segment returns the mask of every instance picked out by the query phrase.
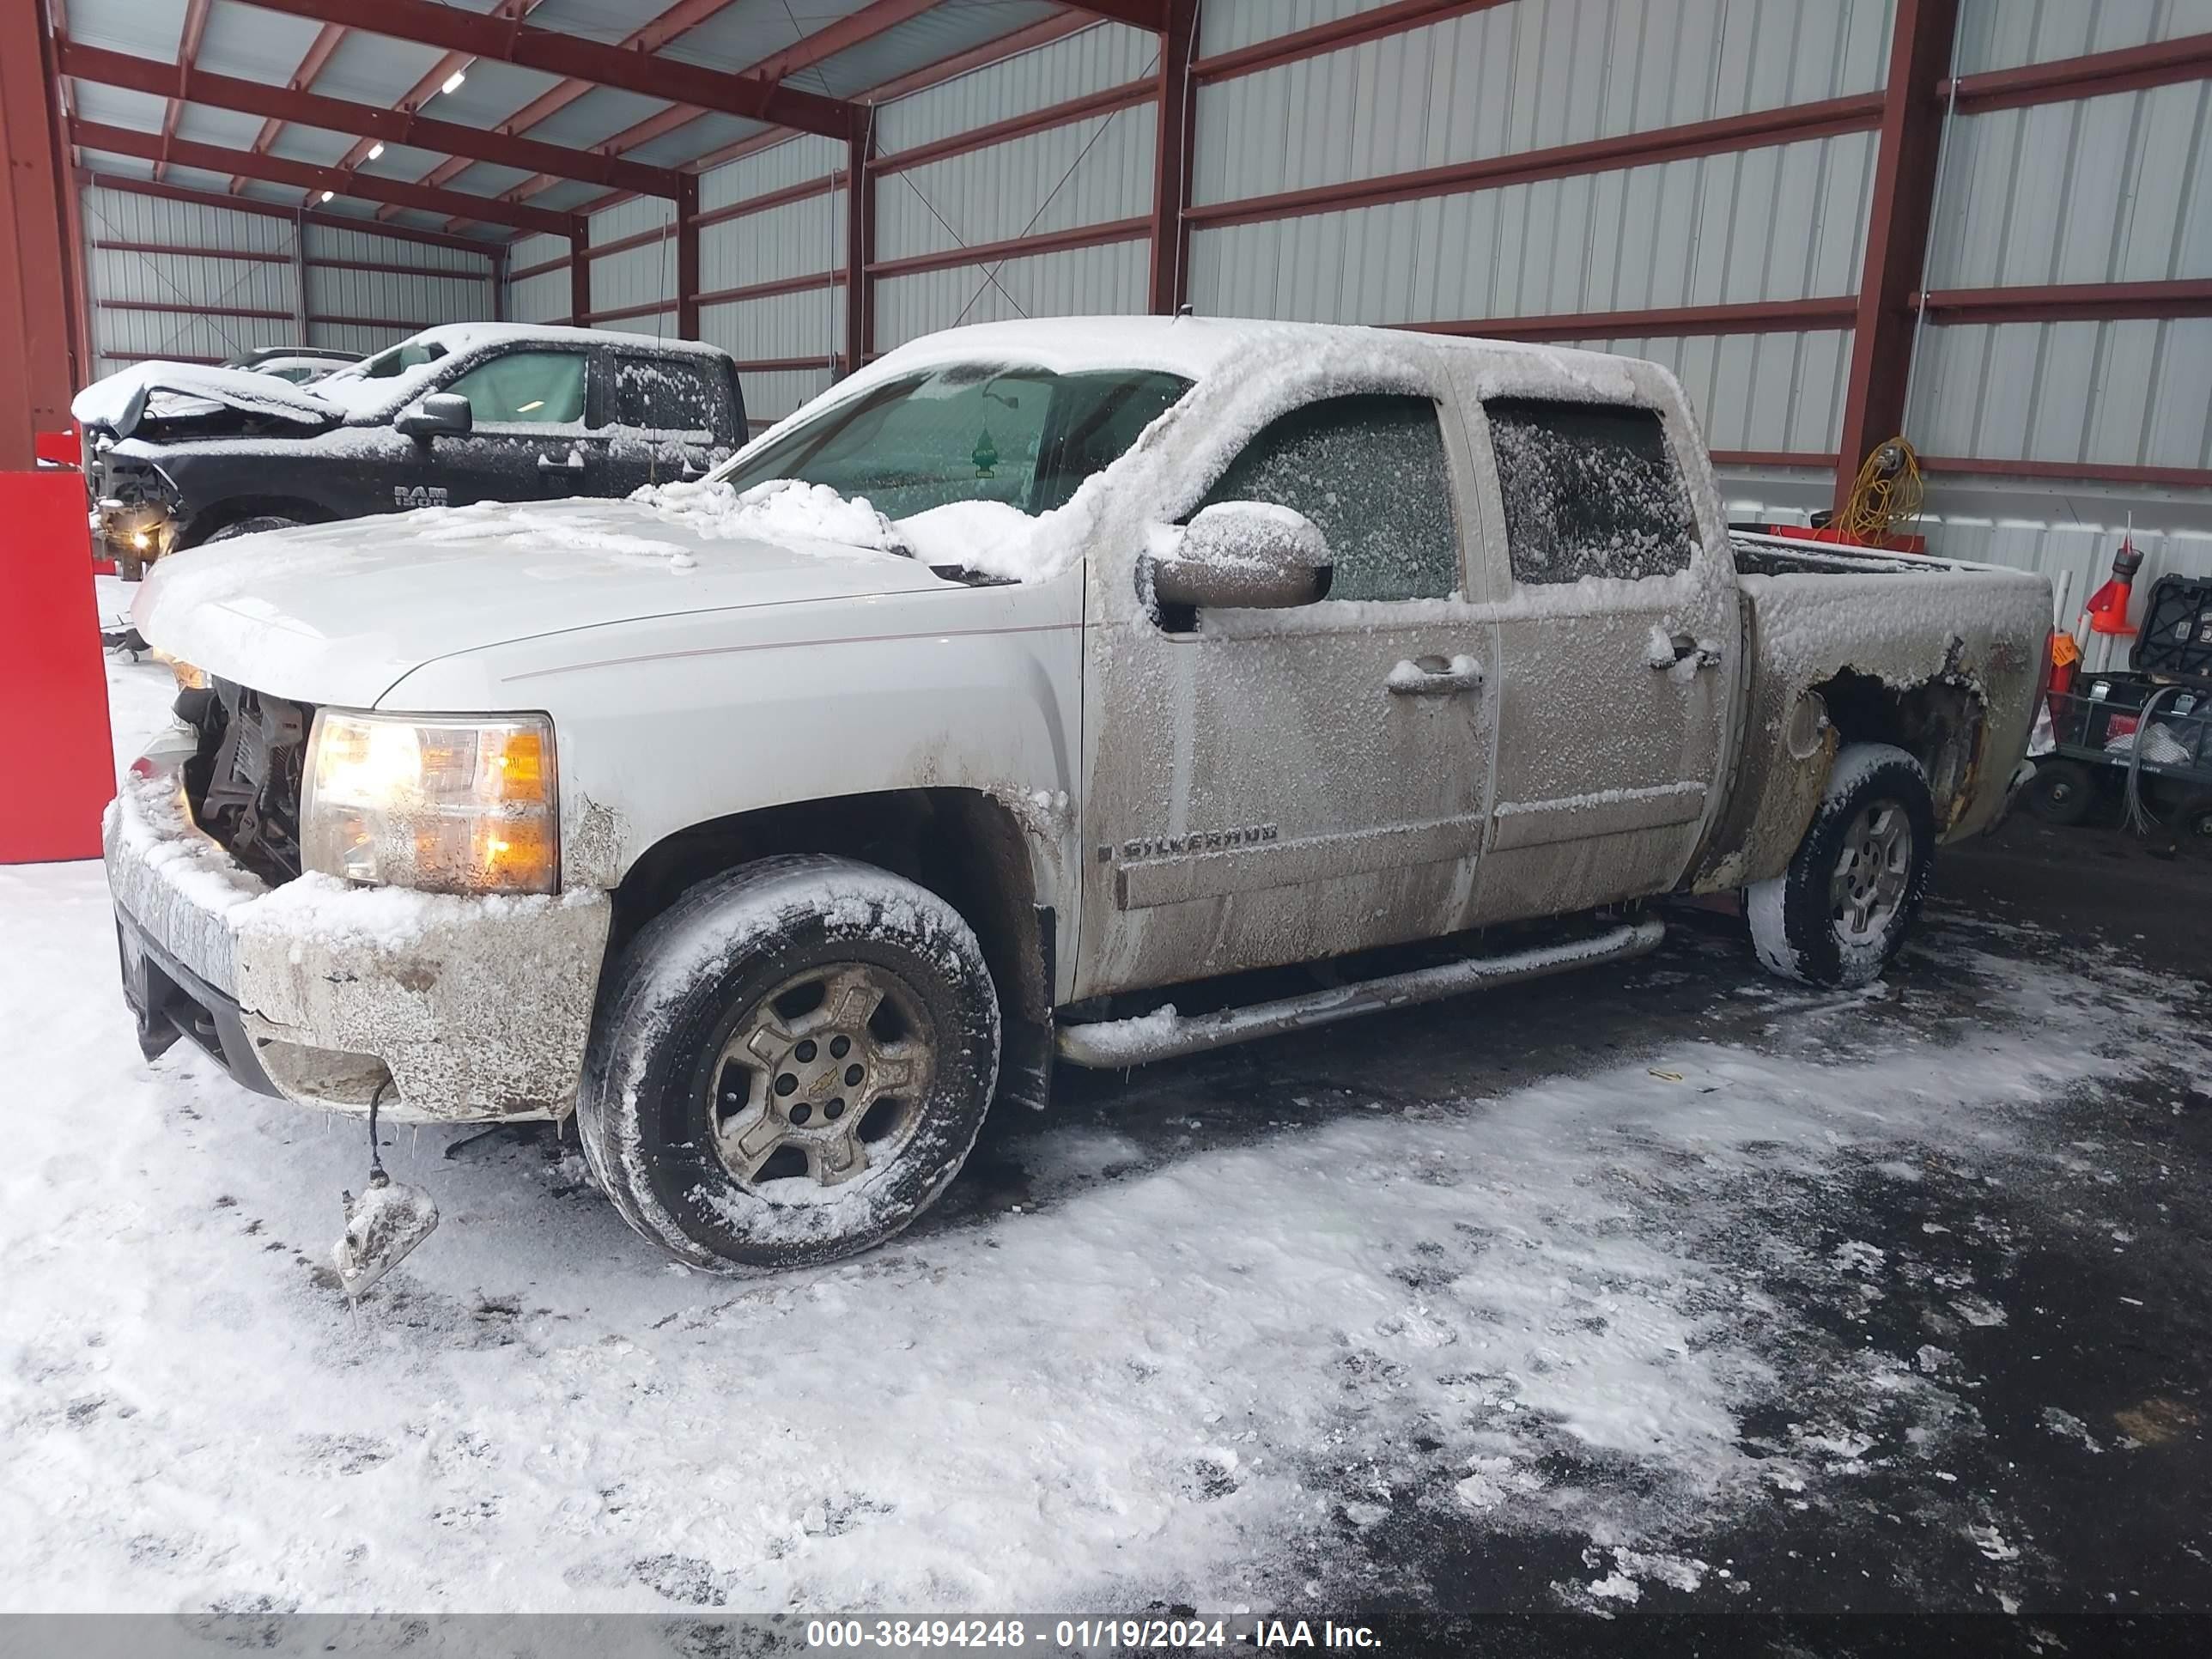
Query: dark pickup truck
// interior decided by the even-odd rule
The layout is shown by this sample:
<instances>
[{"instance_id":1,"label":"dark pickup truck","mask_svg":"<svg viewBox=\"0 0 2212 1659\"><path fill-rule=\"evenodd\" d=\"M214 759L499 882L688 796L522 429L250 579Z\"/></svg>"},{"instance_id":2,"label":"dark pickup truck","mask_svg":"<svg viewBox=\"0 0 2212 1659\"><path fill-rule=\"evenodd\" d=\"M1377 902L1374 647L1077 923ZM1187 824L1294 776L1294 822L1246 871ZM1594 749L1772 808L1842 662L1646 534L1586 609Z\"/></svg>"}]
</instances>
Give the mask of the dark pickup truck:
<instances>
[{"instance_id":1,"label":"dark pickup truck","mask_svg":"<svg viewBox=\"0 0 2212 1659\"><path fill-rule=\"evenodd\" d=\"M144 363L91 386L76 399L95 539L130 576L167 551L251 532L429 506L627 495L641 485L697 478L744 442L747 424L734 362L725 351L701 343L605 331L521 325L463 324L436 326L303 387L254 371Z\"/></svg>"}]
</instances>

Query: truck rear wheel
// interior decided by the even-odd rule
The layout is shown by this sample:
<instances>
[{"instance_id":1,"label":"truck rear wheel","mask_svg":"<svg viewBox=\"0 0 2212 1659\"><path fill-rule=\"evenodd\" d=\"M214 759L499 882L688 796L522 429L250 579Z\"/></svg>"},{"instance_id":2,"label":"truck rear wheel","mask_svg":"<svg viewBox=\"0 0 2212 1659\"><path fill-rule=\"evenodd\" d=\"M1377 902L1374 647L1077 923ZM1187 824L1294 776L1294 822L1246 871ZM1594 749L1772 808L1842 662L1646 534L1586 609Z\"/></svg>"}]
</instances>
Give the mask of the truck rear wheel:
<instances>
[{"instance_id":1,"label":"truck rear wheel","mask_svg":"<svg viewBox=\"0 0 2212 1659\"><path fill-rule=\"evenodd\" d=\"M938 895L878 868L836 857L791 856L764 860L695 885L630 942L603 993L578 1103L580 1140L593 1174L633 1228L678 1260L708 1269L789 1267L834 1261L884 1242L924 1212L951 1182L973 1145L994 1089L1000 1048L999 1005L978 942L961 916Z\"/></svg>"},{"instance_id":2,"label":"truck rear wheel","mask_svg":"<svg viewBox=\"0 0 2212 1659\"><path fill-rule=\"evenodd\" d=\"M1884 744L1851 744L1840 751L1812 823L1784 874L1745 890L1745 913L1757 954L1766 968L1785 977L1829 987L1859 987L1877 978L1899 951L1923 900L1936 842L1934 809L1924 772L1917 761L1904 750Z\"/></svg>"}]
</instances>

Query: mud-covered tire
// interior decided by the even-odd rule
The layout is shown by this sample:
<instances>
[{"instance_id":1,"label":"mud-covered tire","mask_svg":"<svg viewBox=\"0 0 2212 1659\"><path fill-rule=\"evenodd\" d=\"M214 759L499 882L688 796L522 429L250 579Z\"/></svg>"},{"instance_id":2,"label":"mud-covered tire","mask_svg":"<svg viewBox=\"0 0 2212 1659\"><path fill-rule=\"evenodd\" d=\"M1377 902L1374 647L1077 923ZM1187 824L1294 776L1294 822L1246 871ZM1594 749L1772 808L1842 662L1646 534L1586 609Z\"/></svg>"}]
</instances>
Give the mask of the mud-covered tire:
<instances>
[{"instance_id":1,"label":"mud-covered tire","mask_svg":"<svg viewBox=\"0 0 2212 1659\"><path fill-rule=\"evenodd\" d=\"M1826 987L1855 987L1871 982L1892 963L1916 920L1924 896L1936 838L1933 805L1924 771L1910 753L1889 744L1851 744L1838 753L1820 804L1786 872L1744 890L1744 913L1756 951L1764 965L1781 976Z\"/></svg>"},{"instance_id":2,"label":"mud-covered tire","mask_svg":"<svg viewBox=\"0 0 2212 1659\"><path fill-rule=\"evenodd\" d=\"M938 895L884 870L844 859L808 855L769 858L698 884L641 930L620 955L602 991L578 1103L580 1139L594 1176L635 1230L678 1260L708 1270L774 1269L831 1261L884 1243L926 1211L957 1173L979 1131L995 1086L1000 1039L998 1000L980 945L962 916ZM880 1080L897 1074L915 1081L907 1091ZM862 1172L846 1176L857 1147Z\"/></svg>"},{"instance_id":3,"label":"mud-covered tire","mask_svg":"<svg viewBox=\"0 0 2212 1659\"><path fill-rule=\"evenodd\" d=\"M295 527L301 520L274 515L260 515L240 520L217 528L201 539L198 544L204 545L267 531Z\"/></svg>"},{"instance_id":4,"label":"mud-covered tire","mask_svg":"<svg viewBox=\"0 0 2212 1659\"><path fill-rule=\"evenodd\" d=\"M2096 778L2088 768L2077 761L2060 759L2039 761L2027 787L2027 806L2039 820L2054 825L2072 826L2086 821L2094 808L2098 796Z\"/></svg>"}]
</instances>

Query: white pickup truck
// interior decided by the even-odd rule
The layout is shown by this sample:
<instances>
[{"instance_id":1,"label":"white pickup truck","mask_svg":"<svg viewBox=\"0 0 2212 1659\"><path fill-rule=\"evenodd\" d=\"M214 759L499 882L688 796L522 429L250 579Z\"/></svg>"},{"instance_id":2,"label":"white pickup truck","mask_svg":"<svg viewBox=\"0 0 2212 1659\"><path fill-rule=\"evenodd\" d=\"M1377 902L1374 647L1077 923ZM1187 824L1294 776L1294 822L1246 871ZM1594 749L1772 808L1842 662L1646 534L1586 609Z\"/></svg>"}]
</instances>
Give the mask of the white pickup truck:
<instances>
[{"instance_id":1,"label":"white pickup truck","mask_svg":"<svg viewBox=\"0 0 2212 1659\"><path fill-rule=\"evenodd\" d=\"M763 435L706 481L606 501L438 510L242 538L162 562L136 605L139 631L180 665L179 724L137 764L106 826L125 983L149 1055L189 1035L247 1086L306 1104L447 1122L575 1117L591 1169L636 1230L678 1259L709 1268L814 1263L875 1244L913 1220L953 1179L994 1096L1042 1104L1054 1060L1117 1066L1653 948L1662 895L1741 891L1758 953L1778 972L1838 985L1878 975L1914 920L1936 842L1986 829L2002 810L2042 685L2051 596L2039 576L1731 537L1693 416L1668 372L1630 359L1404 332L1178 319L1036 322L956 330L900 348Z\"/></svg>"}]
</instances>

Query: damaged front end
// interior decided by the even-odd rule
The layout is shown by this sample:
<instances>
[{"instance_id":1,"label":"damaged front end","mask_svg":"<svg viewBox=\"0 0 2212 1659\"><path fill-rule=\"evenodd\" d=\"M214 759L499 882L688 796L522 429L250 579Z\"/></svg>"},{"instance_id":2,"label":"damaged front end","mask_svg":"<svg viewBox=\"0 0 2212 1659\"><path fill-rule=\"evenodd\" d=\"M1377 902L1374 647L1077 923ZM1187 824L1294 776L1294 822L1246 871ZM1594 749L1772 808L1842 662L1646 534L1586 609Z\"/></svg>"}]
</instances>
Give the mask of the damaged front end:
<instances>
[{"instance_id":1,"label":"damaged front end","mask_svg":"<svg viewBox=\"0 0 2212 1659\"><path fill-rule=\"evenodd\" d=\"M108 815L105 845L126 988L149 1057L188 1036L246 1086L307 1104L362 1113L377 1098L394 1121L470 1121L558 1118L572 1109L611 915L608 896L595 890L489 896L423 892L301 871L301 805L315 708L219 680L180 696L176 746L139 762Z\"/></svg>"}]
</instances>

